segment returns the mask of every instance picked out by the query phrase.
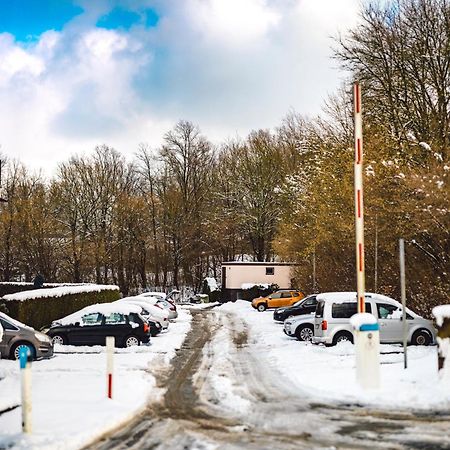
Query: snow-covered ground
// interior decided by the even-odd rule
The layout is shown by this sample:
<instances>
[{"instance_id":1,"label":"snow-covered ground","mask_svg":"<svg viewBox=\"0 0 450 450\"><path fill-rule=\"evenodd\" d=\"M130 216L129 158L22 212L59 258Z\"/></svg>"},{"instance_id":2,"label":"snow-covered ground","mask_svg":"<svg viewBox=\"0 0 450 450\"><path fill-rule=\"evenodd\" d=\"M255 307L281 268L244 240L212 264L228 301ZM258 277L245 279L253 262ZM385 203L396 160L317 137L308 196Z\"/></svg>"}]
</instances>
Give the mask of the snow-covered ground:
<instances>
[{"instance_id":1,"label":"snow-covered ground","mask_svg":"<svg viewBox=\"0 0 450 450\"><path fill-rule=\"evenodd\" d=\"M176 350L180 348L185 337L190 328L191 316L187 309L179 308L179 315L175 322L170 324L169 330L151 339L151 344L133 348L115 350L114 361L114 380L112 400L106 398L106 360L105 347L99 346L87 347L55 346L56 355L51 359L32 362L33 412L33 433L28 436L21 433L21 408L16 408L0 415L0 448L25 449L78 449L103 433L124 423L145 407L149 400L158 400L163 393L155 384L155 374L167 367ZM19 362L0 359L0 411L19 405L21 400Z\"/></svg>"},{"instance_id":2,"label":"snow-covered ground","mask_svg":"<svg viewBox=\"0 0 450 450\"><path fill-rule=\"evenodd\" d=\"M355 357L353 344L344 342L334 347L327 347L300 342L283 334L283 325L273 320L273 311L259 312L252 308L249 302L239 300L235 303L227 303L218 309L235 314L247 324L249 336L248 345L251 351L267 364L291 381L299 390L308 392L313 401L356 403L390 409L450 410L450 384L439 378L437 368L437 347L408 347L408 369L403 369L403 350L401 345L381 345L380 367L381 375L381 388L376 390L362 390L355 381ZM226 346L222 339L220 346Z\"/></svg>"}]
</instances>

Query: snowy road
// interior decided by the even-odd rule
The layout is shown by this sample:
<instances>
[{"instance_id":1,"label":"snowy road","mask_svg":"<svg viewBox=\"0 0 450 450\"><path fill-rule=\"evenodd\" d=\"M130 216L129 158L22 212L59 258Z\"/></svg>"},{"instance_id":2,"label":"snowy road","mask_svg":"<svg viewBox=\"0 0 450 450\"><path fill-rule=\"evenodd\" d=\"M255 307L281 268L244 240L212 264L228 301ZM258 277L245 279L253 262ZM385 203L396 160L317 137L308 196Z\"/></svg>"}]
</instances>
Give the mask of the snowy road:
<instances>
[{"instance_id":1,"label":"snowy road","mask_svg":"<svg viewBox=\"0 0 450 450\"><path fill-rule=\"evenodd\" d=\"M285 378L249 338L249 331L244 321L231 311L217 309L213 310L193 310L192 328L167 373L161 373L161 386L167 390L161 404L154 404L127 426L103 438L88 448L92 450L133 449L280 449L342 448L369 449L450 449L450 439L447 434L450 416L446 414L417 413L384 411L339 403L327 404L319 403L307 391L303 391Z\"/></svg>"}]
</instances>

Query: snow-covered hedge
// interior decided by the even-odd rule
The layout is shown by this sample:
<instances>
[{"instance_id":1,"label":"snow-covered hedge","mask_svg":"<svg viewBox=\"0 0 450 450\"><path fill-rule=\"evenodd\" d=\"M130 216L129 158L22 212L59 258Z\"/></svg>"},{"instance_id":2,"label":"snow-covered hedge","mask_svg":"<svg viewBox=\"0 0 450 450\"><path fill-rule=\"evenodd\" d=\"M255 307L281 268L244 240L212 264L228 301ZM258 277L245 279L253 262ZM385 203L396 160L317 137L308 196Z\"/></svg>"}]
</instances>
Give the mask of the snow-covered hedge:
<instances>
[{"instance_id":1,"label":"snow-covered hedge","mask_svg":"<svg viewBox=\"0 0 450 450\"><path fill-rule=\"evenodd\" d=\"M35 289L33 282L0 282L0 297L2 297L9 294L13 294L19 292L27 291ZM82 285L85 283L44 283L44 288L58 287L65 286L73 286Z\"/></svg>"},{"instance_id":2,"label":"snow-covered hedge","mask_svg":"<svg viewBox=\"0 0 450 450\"><path fill-rule=\"evenodd\" d=\"M102 303L111 302L119 299L121 295L118 286L112 285L102 285L88 284L86 285L64 286L52 288L46 288L21 292L13 294L5 295L0 301L0 309L19 321L38 329L50 324L54 320L68 315L84 307L97 303Z\"/></svg>"}]
</instances>

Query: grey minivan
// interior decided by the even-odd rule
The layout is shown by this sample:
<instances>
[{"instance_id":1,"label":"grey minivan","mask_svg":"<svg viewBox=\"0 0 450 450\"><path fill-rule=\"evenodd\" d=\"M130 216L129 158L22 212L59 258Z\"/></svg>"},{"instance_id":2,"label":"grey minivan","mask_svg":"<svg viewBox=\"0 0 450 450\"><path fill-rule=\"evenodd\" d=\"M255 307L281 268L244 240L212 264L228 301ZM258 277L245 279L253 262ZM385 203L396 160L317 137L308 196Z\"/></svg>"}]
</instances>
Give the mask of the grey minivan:
<instances>
[{"instance_id":1,"label":"grey minivan","mask_svg":"<svg viewBox=\"0 0 450 450\"><path fill-rule=\"evenodd\" d=\"M46 335L10 317L4 313L0 312L0 323L3 330L3 335L0 341L0 358L18 359L21 348L28 347L30 350L32 358L35 359L46 357L51 357L53 354L53 345L51 339Z\"/></svg>"},{"instance_id":2,"label":"grey minivan","mask_svg":"<svg viewBox=\"0 0 450 450\"><path fill-rule=\"evenodd\" d=\"M329 345L334 345L342 341L354 341L350 319L357 311L356 292L332 292L318 295L315 319L313 342ZM394 299L380 294L365 293L365 311L374 315L377 319L379 326L381 343L401 343L403 338L402 305ZM406 307L406 318L408 334L407 339L408 343L414 345L428 345L436 343L436 332L431 321L423 318Z\"/></svg>"}]
</instances>

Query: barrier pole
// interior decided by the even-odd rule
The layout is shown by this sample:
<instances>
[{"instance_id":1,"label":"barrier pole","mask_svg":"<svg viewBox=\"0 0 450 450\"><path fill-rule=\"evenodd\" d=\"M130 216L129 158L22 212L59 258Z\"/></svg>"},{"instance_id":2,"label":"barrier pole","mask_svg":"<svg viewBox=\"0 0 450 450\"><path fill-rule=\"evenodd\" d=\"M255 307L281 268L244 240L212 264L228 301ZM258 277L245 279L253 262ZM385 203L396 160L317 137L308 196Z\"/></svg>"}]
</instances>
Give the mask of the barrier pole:
<instances>
[{"instance_id":1,"label":"barrier pole","mask_svg":"<svg viewBox=\"0 0 450 450\"><path fill-rule=\"evenodd\" d=\"M355 223L356 245L357 304L357 309L358 313L365 313L365 278L364 255L364 226L363 203L363 151L361 90L359 82L355 82L353 91L354 97L354 127L355 149L354 176L355 204Z\"/></svg>"},{"instance_id":2,"label":"barrier pole","mask_svg":"<svg viewBox=\"0 0 450 450\"><path fill-rule=\"evenodd\" d=\"M19 357L21 376L21 385L22 407L22 430L24 433L31 434L32 430L32 399L31 376L31 350L25 346L19 349Z\"/></svg>"},{"instance_id":3,"label":"barrier pole","mask_svg":"<svg viewBox=\"0 0 450 450\"><path fill-rule=\"evenodd\" d=\"M113 359L115 344L115 338L109 335L106 339L107 366L107 397L112 399L113 395Z\"/></svg>"}]
</instances>

